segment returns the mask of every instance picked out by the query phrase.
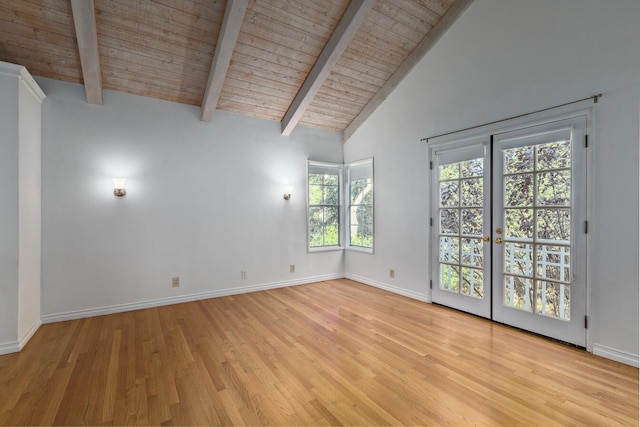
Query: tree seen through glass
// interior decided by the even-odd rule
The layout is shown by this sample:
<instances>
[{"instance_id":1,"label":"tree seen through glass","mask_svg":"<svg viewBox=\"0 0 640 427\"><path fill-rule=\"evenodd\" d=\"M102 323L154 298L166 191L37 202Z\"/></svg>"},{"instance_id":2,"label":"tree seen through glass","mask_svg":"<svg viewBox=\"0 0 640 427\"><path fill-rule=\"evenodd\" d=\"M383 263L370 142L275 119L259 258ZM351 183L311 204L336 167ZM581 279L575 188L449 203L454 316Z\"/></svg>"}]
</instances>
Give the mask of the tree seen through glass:
<instances>
[{"instance_id":1,"label":"tree seen through glass","mask_svg":"<svg viewBox=\"0 0 640 427\"><path fill-rule=\"evenodd\" d=\"M504 305L514 308L570 321L570 299L571 267L570 263L571 233L571 140L563 140L503 150L504 171L503 175L505 247L504 254Z\"/></svg>"},{"instance_id":2,"label":"tree seen through glass","mask_svg":"<svg viewBox=\"0 0 640 427\"><path fill-rule=\"evenodd\" d=\"M373 184L370 177L351 181L349 190L350 198L349 220L350 224L350 245L359 247L372 248L373 244Z\"/></svg>"},{"instance_id":3,"label":"tree seen through glass","mask_svg":"<svg viewBox=\"0 0 640 427\"><path fill-rule=\"evenodd\" d=\"M339 228L340 217L339 213L340 207L339 178L339 174L329 174L309 173L308 181L309 185L309 247L339 246Z\"/></svg>"},{"instance_id":4,"label":"tree seen through glass","mask_svg":"<svg viewBox=\"0 0 640 427\"><path fill-rule=\"evenodd\" d=\"M484 202L483 185L483 179L484 167L482 158L478 158L439 166L439 232L440 236L439 273L439 288L444 290L478 298L484 298L483 251L482 235L483 231L483 206Z\"/></svg>"}]
</instances>

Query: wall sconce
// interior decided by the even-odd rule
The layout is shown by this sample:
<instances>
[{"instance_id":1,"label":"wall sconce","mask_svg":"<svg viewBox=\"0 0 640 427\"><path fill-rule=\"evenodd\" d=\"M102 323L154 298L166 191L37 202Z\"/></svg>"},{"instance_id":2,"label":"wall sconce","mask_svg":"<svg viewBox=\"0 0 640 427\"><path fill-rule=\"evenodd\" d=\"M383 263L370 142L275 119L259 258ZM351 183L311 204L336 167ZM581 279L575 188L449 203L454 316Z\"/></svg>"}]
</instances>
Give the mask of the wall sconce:
<instances>
[{"instance_id":1,"label":"wall sconce","mask_svg":"<svg viewBox=\"0 0 640 427\"><path fill-rule=\"evenodd\" d=\"M286 187L285 192L283 198L288 201L291 197L293 191L293 187Z\"/></svg>"},{"instance_id":2,"label":"wall sconce","mask_svg":"<svg viewBox=\"0 0 640 427\"><path fill-rule=\"evenodd\" d=\"M126 179L120 178L115 178L113 179L114 189L114 195L118 197L122 197L126 195L126 191L124 187L125 187Z\"/></svg>"}]
</instances>

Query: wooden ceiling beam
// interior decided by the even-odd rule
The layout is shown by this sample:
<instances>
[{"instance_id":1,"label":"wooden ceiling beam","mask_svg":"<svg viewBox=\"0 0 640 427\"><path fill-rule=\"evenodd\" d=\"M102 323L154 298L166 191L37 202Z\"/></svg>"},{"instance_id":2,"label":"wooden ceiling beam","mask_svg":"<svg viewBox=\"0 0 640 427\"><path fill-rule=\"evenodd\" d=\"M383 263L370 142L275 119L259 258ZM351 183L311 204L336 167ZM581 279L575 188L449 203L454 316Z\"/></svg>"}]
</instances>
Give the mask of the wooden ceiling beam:
<instances>
[{"instance_id":1,"label":"wooden ceiling beam","mask_svg":"<svg viewBox=\"0 0 640 427\"><path fill-rule=\"evenodd\" d=\"M355 132L373 113L379 106L391 93L411 70L418 63L446 32L474 0L456 0L445 13L392 75L361 111L345 129L343 132L343 142L346 142Z\"/></svg>"},{"instance_id":2,"label":"wooden ceiling beam","mask_svg":"<svg viewBox=\"0 0 640 427\"><path fill-rule=\"evenodd\" d=\"M210 122L216 109L222 90L226 75L228 71L231 59L248 4L248 0L227 0L225 11L211 67L205 92L201 106L201 121Z\"/></svg>"},{"instance_id":3,"label":"wooden ceiling beam","mask_svg":"<svg viewBox=\"0 0 640 427\"><path fill-rule=\"evenodd\" d=\"M375 4L375 0L352 0L337 26L327 42L302 86L295 97L284 116L281 123L282 134L288 136L294 129L336 63L365 19L366 15Z\"/></svg>"},{"instance_id":4,"label":"wooden ceiling beam","mask_svg":"<svg viewBox=\"0 0 640 427\"><path fill-rule=\"evenodd\" d=\"M71 0L71 4L78 48L87 100L88 104L103 105L101 70L97 36L94 4L94 0Z\"/></svg>"}]
</instances>

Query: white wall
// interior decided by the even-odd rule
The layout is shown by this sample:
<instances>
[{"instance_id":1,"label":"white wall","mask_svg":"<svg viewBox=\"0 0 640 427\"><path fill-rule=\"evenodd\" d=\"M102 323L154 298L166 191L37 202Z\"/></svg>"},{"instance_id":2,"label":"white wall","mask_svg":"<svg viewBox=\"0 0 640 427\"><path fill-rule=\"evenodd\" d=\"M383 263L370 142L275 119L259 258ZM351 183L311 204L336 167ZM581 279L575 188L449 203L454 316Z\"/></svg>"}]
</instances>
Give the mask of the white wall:
<instances>
[{"instance_id":1,"label":"white wall","mask_svg":"<svg viewBox=\"0 0 640 427\"><path fill-rule=\"evenodd\" d=\"M145 302L166 299L179 300L195 294L210 296L266 287L306 282L343 274L343 255L339 252L307 254L306 247L305 167L307 158L342 163L342 145L338 133L299 128L289 137L280 136L279 123L216 111L212 124L200 122L200 108L105 91L103 106L87 105L82 86L45 79L37 79L47 96L43 109L43 140L42 175L43 187L42 312L44 322L143 306ZM113 196L113 177L125 177L127 194L123 199ZM282 200L286 185L295 186L291 201ZM181 288L172 288L172 276L181 276ZM296 273L289 273L289 264L296 264ZM247 279L240 279L240 271L246 270Z\"/></svg>"},{"instance_id":2,"label":"white wall","mask_svg":"<svg viewBox=\"0 0 640 427\"><path fill-rule=\"evenodd\" d=\"M25 68L18 65L0 62L0 345L0 354L19 351L40 326L41 212L40 174L41 104L44 95Z\"/></svg>"},{"instance_id":3,"label":"white wall","mask_svg":"<svg viewBox=\"0 0 640 427\"><path fill-rule=\"evenodd\" d=\"M394 92L344 146L345 162L374 155L376 188L376 255L346 252L345 267L348 275L419 298L428 299L428 180L427 146L419 139L545 108L602 92L604 96L595 109L595 139L592 149L593 166L591 170L593 184L590 247L591 294L590 329L594 353L638 365L638 167L640 75L640 2L631 0L600 1L594 0L476 0ZM388 270L395 267L395 279L388 278Z\"/></svg>"},{"instance_id":4,"label":"white wall","mask_svg":"<svg viewBox=\"0 0 640 427\"><path fill-rule=\"evenodd\" d=\"M18 319L18 200L18 155L19 151L18 112L18 76L0 73L0 221L0 344L13 342L17 341Z\"/></svg>"},{"instance_id":5,"label":"white wall","mask_svg":"<svg viewBox=\"0 0 640 427\"><path fill-rule=\"evenodd\" d=\"M19 220L19 258L18 262L19 280L19 294L18 337L20 341L28 339L40 324L41 292L41 103L40 94L34 94L32 88L26 84L21 84L19 89L20 97L19 109L20 113L19 122L20 143L19 152L19 198L18 202Z\"/></svg>"}]
</instances>

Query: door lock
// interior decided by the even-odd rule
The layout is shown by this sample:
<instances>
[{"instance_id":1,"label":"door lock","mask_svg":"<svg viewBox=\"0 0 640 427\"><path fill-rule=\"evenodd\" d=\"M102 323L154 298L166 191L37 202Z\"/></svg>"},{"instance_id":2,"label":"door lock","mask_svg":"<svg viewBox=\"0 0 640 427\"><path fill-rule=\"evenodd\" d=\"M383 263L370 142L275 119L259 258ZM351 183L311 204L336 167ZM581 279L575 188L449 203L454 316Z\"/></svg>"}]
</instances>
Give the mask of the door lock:
<instances>
[{"instance_id":1,"label":"door lock","mask_svg":"<svg viewBox=\"0 0 640 427\"><path fill-rule=\"evenodd\" d=\"M502 228L498 227L498 229L497 227L495 231L496 233L497 234L502 234L503 231Z\"/></svg>"}]
</instances>

